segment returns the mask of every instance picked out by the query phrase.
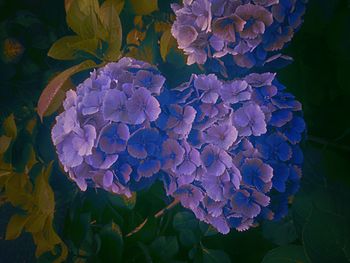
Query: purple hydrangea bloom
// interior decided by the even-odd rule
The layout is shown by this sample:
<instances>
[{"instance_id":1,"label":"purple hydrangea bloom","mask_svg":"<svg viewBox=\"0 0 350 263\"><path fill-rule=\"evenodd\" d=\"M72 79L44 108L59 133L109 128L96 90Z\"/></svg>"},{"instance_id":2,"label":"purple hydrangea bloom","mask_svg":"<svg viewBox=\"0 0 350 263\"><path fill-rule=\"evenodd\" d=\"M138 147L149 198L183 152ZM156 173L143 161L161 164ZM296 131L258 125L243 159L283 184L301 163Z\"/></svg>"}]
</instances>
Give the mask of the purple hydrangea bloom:
<instances>
[{"instance_id":1,"label":"purple hydrangea bloom","mask_svg":"<svg viewBox=\"0 0 350 263\"><path fill-rule=\"evenodd\" d=\"M123 58L117 63L111 63L91 73L89 78L82 83L78 85L76 92L72 90L68 91L63 105L65 110L56 118L56 123L52 130L52 139L56 147L59 159L65 169L82 190L86 190L88 183L114 193L130 196L132 189L142 183L144 188L148 186L144 182L154 182L161 165L159 158L161 150L160 146L167 136L158 134L155 123L161 111L158 99L163 90L165 79L156 68L147 63L128 58Z\"/></svg>"},{"instance_id":2,"label":"purple hydrangea bloom","mask_svg":"<svg viewBox=\"0 0 350 263\"><path fill-rule=\"evenodd\" d=\"M266 128L265 115L261 109L258 105L253 103L249 103L240 108L234 113L233 117L233 121L239 132L241 136L251 136L249 135L259 136L267 132Z\"/></svg>"},{"instance_id":3,"label":"purple hydrangea bloom","mask_svg":"<svg viewBox=\"0 0 350 263\"><path fill-rule=\"evenodd\" d=\"M244 69L250 69L257 66L262 66L275 60L283 62L284 58L279 52L292 38L301 25L307 0L285 0L281 1L273 0L196 0L190 1L184 0L183 5L173 4L172 7L177 19L173 24L171 32L177 40L179 47L188 57L187 64L204 64L212 72L220 73L224 76Z\"/></svg>"},{"instance_id":4,"label":"purple hydrangea bloom","mask_svg":"<svg viewBox=\"0 0 350 263\"><path fill-rule=\"evenodd\" d=\"M305 124L301 115L301 106L292 95L285 92L283 87L276 79L276 74L268 73L258 74L254 73L240 79L221 81L210 75L192 76L190 81L181 85L170 92L172 104L170 108L176 109L176 114L164 114L161 118L165 119L164 123L183 112L179 109L190 107L196 111L195 119L191 119L191 131L182 136L180 142L175 143L180 137L172 131L172 126L162 125L157 126L173 140L168 144L172 147L165 154L169 164L168 172L162 176L167 194L181 201L182 205L192 211L198 219L212 225L220 232L226 234L232 227L240 231L247 230L263 219L274 220L283 217L288 210L284 205L286 200L296 193L300 181L303 158L299 144L305 129ZM266 7L276 4L276 1L255 1ZM171 112L168 105L161 105L163 111ZM279 199L283 205L277 206Z\"/></svg>"}]
</instances>

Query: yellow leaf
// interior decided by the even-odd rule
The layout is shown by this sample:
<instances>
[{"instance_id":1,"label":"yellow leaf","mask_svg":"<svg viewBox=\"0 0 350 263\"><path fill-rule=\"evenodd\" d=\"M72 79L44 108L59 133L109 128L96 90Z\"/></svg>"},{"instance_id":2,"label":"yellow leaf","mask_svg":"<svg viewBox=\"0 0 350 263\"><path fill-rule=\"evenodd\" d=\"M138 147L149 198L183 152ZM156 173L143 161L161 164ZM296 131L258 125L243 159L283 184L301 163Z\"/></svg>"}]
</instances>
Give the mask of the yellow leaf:
<instances>
[{"instance_id":1,"label":"yellow leaf","mask_svg":"<svg viewBox=\"0 0 350 263\"><path fill-rule=\"evenodd\" d=\"M68 251L66 246L60 238L55 231L53 227L53 217L49 215L46 220L43 230L32 235L35 243L37 246L36 253L36 257L38 257L44 253L50 251L54 254L55 250L54 252L55 245L60 245L61 247L61 255L53 262L64 262L68 254Z\"/></svg>"},{"instance_id":2,"label":"yellow leaf","mask_svg":"<svg viewBox=\"0 0 350 263\"><path fill-rule=\"evenodd\" d=\"M164 62L165 60L166 62L166 58L168 53L170 49L170 41L172 36L171 33L170 29L166 31L165 31L162 36L160 40L160 50L161 56Z\"/></svg>"},{"instance_id":3,"label":"yellow leaf","mask_svg":"<svg viewBox=\"0 0 350 263\"><path fill-rule=\"evenodd\" d=\"M171 24L169 23L158 21L156 23L155 21L154 28L155 26L155 31L158 33L164 33L166 31L171 29Z\"/></svg>"},{"instance_id":4,"label":"yellow leaf","mask_svg":"<svg viewBox=\"0 0 350 263\"><path fill-rule=\"evenodd\" d=\"M32 145L29 145L30 149L29 147L29 156L28 161L26 165L26 171L29 172L36 163L37 163L35 150L34 149Z\"/></svg>"},{"instance_id":5,"label":"yellow leaf","mask_svg":"<svg viewBox=\"0 0 350 263\"><path fill-rule=\"evenodd\" d=\"M36 208L37 209L32 210L30 214L28 216L28 220L25 225L25 230L33 234L35 233L42 232L46 221L48 216L46 213L43 213Z\"/></svg>"},{"instance_id":6,"label":"yellow leaf","mask_svg":"<svg viewBox=\"0 0 350 263\"><path fill-rule=\"evenodd\" d=\"M3 124L3 128L6 136L11 137L12 139L16 138L17 134L17 129L14 117L14 115L12 114L4 120Z\"/></svg>"},{"instance_id":7,"label":"yellow leaf","mask_svg":"<svg viewBox=\"0 0 350 263\"><path fill-rule=\"evenodd\" d=\"M1 154L5 153L9 146L11 142L11 137L6 137L8 136L4 135L0 137L0 154Z\"/></svg>"},{"instance_id":8,"label":"yellow leaf","mask_svg":"<svg viewBox=\"0 0 350 263\"><path fill-rule=\"evenodd\" d=\"M156 0L129 0L128 2L130 6L132 12L137 15L147 15L157 10L158 10L158 1Z\"/></svg>"},{"instance_id":9,"label":"yellow leaf","mask_svg":"<svg viewBox=\"0 0 350 263\"><path fill-rule=\"evenodd\" d=\"M131 197L129 198L123 195L121 196L125 204L129 209L133 209L136 203L137 197L137 193L135 192L133 192Z\"/></svg>"},{"instance_id":10,"label":"yellow leaf","mask_svg":"<svg viewBox=\"0 0 350 263\"><path fill-rule=\"evenodd\" d=\"M22 231L24 226L26 223L28 219L28 217L15 214L10 219L8 223L6 231L6 235L5 239L8 240L12 240L18 238Z\"/></svg>"},{"instance_id":11,"label":"yellow leaf","mask_svg":"<svg viewBox=\"0 0 350 263\"><path fill-rule=\"evenodd\" d=\"M83 62L68 69L64 71L59 74L53 79L50 82L46 87L39 98L37 112L38 110L38 115L40 116L41 120L47 111L50 105L53 101L55 97L63 86L66 81L73 75L79 72L96 66L96 63L91 60L87 60Z\"/></svg>"},{"instance_id":12,"label":"yellow leaf","mask_svg":"<svg viewBox=\"0 0 350 263\"><path fill-rule=\"evenodd\" d=\"M71 5L71 3L75 0L65 0L65 11L67 12L69 9Z\"/></svg>"},{"instance_id":13,"label":"yellow leaf","mask_svg":"<svg viewBox=\"0 0 350 263\"><path fill-rule=\"evenodd\" d=\"M10 175L11 173L11 171L1 170L0 171L0 177Z\"/></svg>"},{"instance_id":14,"label":"yellow leaf","mask_svg":"<svg viewBox=\"0 0 350 263\"><path fill-rule=\"evenodd\" d=\"M52 161L47 168L45 171L43 168L41 175L40 175L36 178L35 185L34 193L33 194L35 199L35 203L39 209L43 214L49 215L53 215L54 211L55 202L54 199L54 194L50 185L49 184L48 179L52 169Z\"/></svg>"},{"instance_id":15,"label":"yellow leaf","mask_svg":"<svg viewBox=\"0 0 350 263\"><path fill-rule=\"evenodd\" d=\"M31 134L33 134L34 129L36 126L37 122L37 118L35 116L33 119L29 120L26 126L26 130Z\"/></svg>"},{"instance_id":16,"label":"yellow leaf","mask_svg":"<svg viewBox=\"0 0 350 263\"><path fill-rule=\"evenodd\" d=\"M147 32L142 32L136 29L134 29L130 31L127 36L127 40L126 41L128 45L134 45L139 46L144 39L145 39L146 33Z\"/></svg>"},{"instance_id":17,"label":"yellow leaf","mask_svg":"<svg viewBox=\"0 0 350 263\"><path fill-rule=\"evenodd\" d=\"M122 42L122 27L121 22L119 18L120 6L116 0L106 0L101 7L100 12L102 22L108 34L107 40L108 44L108 48L103 58L107 61L115 61L119 59L121 54L120 50Z\"/></svg>"},{"instance_id":18,"label":"yellow leaf","mask_svg":"<svg viewBox=\"0 0 350 263\"><path fill-rule=\"evenodd\" d=\"M99 17L99 5L98 0L73 0L70 4L66 17L67 23L72 30L81 37L85 39L90 39L94 38L105 39L107 34L107 33L102 24Z\"/></svg>"},{"instance_id":19,"label":"yellow leaf","mask_svg":"<svg viewBox=\"0 0 350 263\"><path fill-rule=\"evenodd\" d=\"M33 204L33 200L31 195L32 191L32 185L29 180L28 175L24 174L12 173L10 178L8 180L5 187L5 194L10 202L13 206L18 206L25 210L30 210Z\"/></svg>"},{"instance_id":20,"label":"yellow leaf","mask_svg":"<svg viewBox=\"0 0 350 263\"><path fill-rule=\"evenodd\" d=\"M99 45L99 40L96 38L92 38L90 39L83 39L74 43L71 44L70 47L78 51L78 50L81 51L85 52L94 56L96 56L96 51Z\"/></svg>"},{"instance_id":21,"label":"yellow leaf","mask_svg":"<svg viewBox=\"0 0 350 263\"><path fill-rule=\"evenodd\" d=\"M65 36L56 41L51 47L47 55L55 59L60 60L74 60L76 57L76 49L72 47L73 44L83 40L82 39L82 38L78 36Z\"/></svg>"}]
</instances>

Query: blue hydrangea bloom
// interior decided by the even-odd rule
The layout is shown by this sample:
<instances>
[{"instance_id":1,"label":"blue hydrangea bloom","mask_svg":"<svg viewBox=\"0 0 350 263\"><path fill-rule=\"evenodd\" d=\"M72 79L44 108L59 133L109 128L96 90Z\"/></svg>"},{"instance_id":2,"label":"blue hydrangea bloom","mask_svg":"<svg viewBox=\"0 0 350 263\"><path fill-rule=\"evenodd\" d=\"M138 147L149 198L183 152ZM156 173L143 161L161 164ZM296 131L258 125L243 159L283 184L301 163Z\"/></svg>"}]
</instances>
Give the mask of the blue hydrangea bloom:
<instances>
[{"instance_id":1,"label":"blue hydrangea bloom","mask_svg":"<svg viewBox=\"0 0 350 263\"><path fill-rule=\"evenodd\" d=\"M301 176L301 168L303 157L299 144L305 131L305 125L301 111L301 105L292 94L285 92L285 87L277 81L276 74L268 73L259 74L253 73L245 77L228 81L221 81L214 75L193 75L189 81L170 91L168 103L161 105L162 111L156 124L168 141L163 144L163 173L162 177L167 194L179 200L183 206L193 211L198 219L212 225L221 233L228 233L232 227L240 231L246 230L255 225L262 219L277 220L286 215L290 198L297 192ZM191 108L191 118L187 118L185 133L176 133L170 123L176 123L187 107Z\"/></svg>"},{"instance_id":2,"label":"blue hydrangea bloom","mask_svg":"<svg viewBox=\"0 0 350 263\"><path fill-rule=\"evenodd\" d=\"M245 73L254 67L276 64L280 66L290 62L291 58L284 56L280 52L285 45L289 42L302 23L302 18L305 12L306 0L210 0L183 0L183 5L172 4L172 8L176 15L176 19L172 27L172 34L176 39L179 47L187 56L187 64L204 64L210 72L215 72L225 76L240 73Z\"/></svg>"}]
</instances>

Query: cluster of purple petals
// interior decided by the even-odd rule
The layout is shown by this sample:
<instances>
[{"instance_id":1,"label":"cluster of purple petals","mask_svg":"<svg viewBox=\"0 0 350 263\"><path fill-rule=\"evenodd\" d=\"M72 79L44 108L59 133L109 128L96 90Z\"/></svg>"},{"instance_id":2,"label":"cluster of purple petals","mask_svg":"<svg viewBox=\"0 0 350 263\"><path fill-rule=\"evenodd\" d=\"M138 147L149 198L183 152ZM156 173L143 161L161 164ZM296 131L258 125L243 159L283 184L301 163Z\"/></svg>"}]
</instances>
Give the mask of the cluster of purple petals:
<instances>
[{"instance_id":1,"label":"cluster of purple petals","mask_svg":"<svg viewBox=\"0 0 350 263\"><path fill-rule=\"evenodd\" d=\"M198 219L210 224L222 233L228 233L232 227L242 232L264 219L277 220L288 214L288 203L298 189L301 176L301 168L303 157L299 144L305 131L305 125L301 112L301 104L278 82L273 73L251 74L243 78L226 81L220 81L214 74L204 75L193 75L189 81L172 90L164 89L165 79L156 68L146 63L129 58L123 58L117 63L110 63L98 70L91 73L90 77L78 86L76 91L68 90L64 104L64 111L56 118L56 122L52 130L52 140L56 148L60 162L72 180L76 182L80 189L86 190L88 185L101 188L113 193L131 196L132 192L147 187L159 178L163 181L167 194L179 200L183 206L193 211Z\"/></svg>"},{"instance_id":2,"label":"cluster of purple petals","mask_svg":"<svg viewBox=\"0 0 350 263\"><path fill-rule=\"evenodd\" d=\"M183 0L183 5L173 4L172 8L176 15L176 20L172 27L172 34L177 40L179 48L183 50L188 57L187 64L207 64L213 73L214 69L221 73L229 68L249 69L255 66L262 66L267 63L285 57L278 52L292 39L296 30L300 27L305 10L306 0Z\"/></svg>"},{"instance_id":3,"label":"cluster of purple petals","mask_svg":"<svg viewBox=\"0 0 350 263\"><path fill-rule=\"evenodd\" d=\"M158 98L163 89L165 79L156 68L146 63L129 58L123 58L117 63L110 63L98 70L91 73L89 78L79 85L76 91L70 90L66 93L66 98L63 105L65 110L56 118L56 122L52 130L52 139L57 151L59 159L65 170L83 191L89 185L101 188L114 193L130 196L132 191L147 186L155 180L161 167L161 163L158 157L161 152L161 146L164 140L155 126L155 122L159 117L161 110Z\"/></svg>"},{"instance_id":4,"label":"cluster of purple petals","mask_svg":"<svg viewBox=\"0 0 350 263\"><path fill-rule=\"evenodd\" d=\"M161 104L162 111L156 123L167 139L163 144L161 155L162 168L165 172L163 178L167 194L179 200L183 206L193 211L198 219L210 224L220 232L227 234L232 227L242 232L264 219L276 220L286 215L290 198L295 194L299 186L303 157L299 144L305 129L305 124L301 114L301 104L278 82L273 73L251 74L243 78L224 82L218 79L214 74L204 75L193 75L190 81L170 91L169 99L166 104Z\"/></svg>"}]
</instances>

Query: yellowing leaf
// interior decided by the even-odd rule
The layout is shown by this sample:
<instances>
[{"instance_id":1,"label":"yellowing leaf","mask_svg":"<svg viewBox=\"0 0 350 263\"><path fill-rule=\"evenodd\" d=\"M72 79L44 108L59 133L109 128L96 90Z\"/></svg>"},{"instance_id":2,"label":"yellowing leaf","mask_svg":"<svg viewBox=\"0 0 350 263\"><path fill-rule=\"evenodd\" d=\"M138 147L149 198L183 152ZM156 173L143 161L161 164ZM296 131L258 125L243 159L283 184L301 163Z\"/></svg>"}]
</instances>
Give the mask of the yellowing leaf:
<instances>
[{"instance_id":1,"label":"yellowing leaf","mask_svg":"<svg viewBox=\"0 0 350 263\"><path fill-rule=\"evenodd\" d=\"M9 146L11 142L11 137L8 137L4 135L0 137L0 154L1 154L5 153Z\"/></svg>"},{"instance_id":2,"label":"yellowing leaf","mask_svg":"<svg viewBox=\"0 0 350 263\"><path fill-rule=\"evenodd\" d=\"M120 8L120 4L115 0L106 0L101 7L100 12L101 19L104 26L107 32L107 36L108 48L103 58L107 61L114 61L119 59L121 54L120 50L122 42L122 27L121 22L119 18Z\"/></svg>"},{"instance_id":3,"label":"yellowing leaf","mask_svg":"<svg viewBox=\"0 0 350 263\"><path fill-rule=\"evenodd\" d=\"M22 231L29 217L20 215L14 214L10 219L7 225L6 234L5 240L12 240L18 238Z\"/></svg>"},{"instance_id":4,"label":"yellowing leaf","mask_svg":"<svg viewBox=\"0 0 350 263\"><path fill-rule=\"evenodd\" d=\"M162 33L166 31L171 29L171 24L169 23L164 22L160 21L158 21L154 23L155 31L158 33Z\"/></svg>"},{"instance_id":5,"label":"yellowing leaf","mask_svg":"<svg viewBox=\"0 0 350 263\"><path fill-rule=\"evenodd\" d=\"M78 36L67 36L63 37L58 40L53 44L48 52L48 56L58 60L73 60L77 57L75 57L76 53L76 49L72 47L72 44L76 43L82 40L82 38Z\"/></svg>"},{"instance_id":6,"label":"yellowing leaf","mask_svg":"<svg viewBox=\"0 0 350 263\"><path fill-rule=\"evenodd\" d=\"M132 12L137 15L147 15L157 10L158 10L158 1L156 0L128 0L128 2L130 6Z\"/></svg>"},{"instance_id":7,"label":"yellowing leaf","mask_svg":"<svg viewBox=\"0 0 350 263\"><path fill-rule=\"evenodd\" d=\"M91 60L87 60L62 72L53 79L50 82L46 87L39 98L37 111L39 116L40 116L41 120L47 111L49 107L53 101L55 97L63 86L66 81L73 75L81 71L91 68L95 67L97 65Z\"/></svg>"},{"instance_id":8,"label":"yellowing leaf","mask_svg":"<svg viewBox=\"0 0 350 263\"><path fill-rule=\"evenodd\" d=\"M170 41L172 36L171 33L170 29L166 31L165 31L162 36L160 40L160 50L161 56L164 62L165 60L166 62L166 57L170 49Z\"/></svg>"},{"instance_id":9,"label":"yellowing leaf","mask_svg":"<svg viewBox=\"0 0 350 263\"><path fill-rule=\"evenodd\" d=\"M133 57L139 60L142 60L148 62L154 65L159 57L158 45L157 43L158 39L152 27L151 29L147 31L147 33L146 38L142 41L140 46L136 48L134 47L130 47L130 50L127 56Z\"/></svg>"},{"instance_id":10,"label":"yellowing leaf","mask_svg":"<svg viewBox=\"0 0 350 263\"><path fill-rule=\"evenodd\" d=\"M3 123L3 127L5 135L14 139L17 135L17 129L15 121L14 116L12 113L10 116L5 119Z\"/></svg>"},{"instance_id":11,"label":"yellowing leaf","mask_svg":"<svg viewBox=\"0 0 350 263\"><path fill-rule=\"evenodd\" d=\"M0 170L0 177L6 176L11 174L11 171L4 170Z\"/></svg>"},{"instance_id":12,"label":"yellowing leaf","mask_svg":"<svg viewBox=\"0 0 350 263\"><path fill-rule=\"evenodd\" d=\"M75 0L65 0L65 11L67 12L69 9L71 5L71 3Z\"/></svg>"},{"instance_id":13,"label":"yellowing leaf","mask_svg":"<svg viewBox=\"0 0 350 263\"><path fill-rule=\"evenodd\" d=\"M37 118L35 117L29 121L28 122L26 126L26 130L31 134L33 134L34 129L36 126L37 122Z\"/></svg>"},{"instance_id":14,"label":"yellowing leaf","mask_svg":"<svg viewBox=\"0 0 350 263\"><path fill-rule=\"evenodd\" d=\"M133 192L131 197L129 198L123 195L121 196L125 204L129 209L133 209L135 207L137 198L137 193L135 192Z\"/></svg>"},{"instance_id":15,"label":"yellowing leaf","mask_svg":"<svg viewBox=\"0 0 350 263\"><path fill-rule=\"evenodd\" d=\"M31 195L32 190L32 186L29 180L28 175L24 174L12 173L6 184L5 189L5 194L12 205L20 207L25 210L30 208L32 207L33 199Z\"/></svg>"},{"instance_id":16,"label":"yellowing leaf","mask_svg":"<svg viewBox=\"0 0 350 263\"><path fill-rule=\"evenodd\" d=\"M38 207L43 214L52 215L53 216L55 203L54 202L54 194L51 187L48 182L48 179L52 169L52 161L47 168L46 170L43 170L41 175L36 178L35 185L34 193L35 202Z\"/></svg>"},{"instance_id":17,"label":"yellowing leaf","mask_svg":"<svg viewBox=\"0 0 350 263\"><path fill-rule=\"evenodd\" d=\"M100 10L99 9L99 5L98 0L73 0L70 5L66 17L67 23L72 30L81 37L87 39L99 38L100 39L105 39L107 34L100 20L99 15Z\"/></svg>"},{"instance_id":18,"label":"yellowing leaf","mask_svg":"<svg viewBox=\"0 0 350 263\"><path fill-rule=\"evenodd\" d=\"M32 233L37 233L42 231L44 227L44 225L48 216L48 215L43 213L36 208L35 210L31 211L31 212L28 216L28 220L25 226L26 230L27 231Z\"/></svg>"},{"instance_id":19,"label":"yellowing leaf","mask_svg":"<svg viewBox=\"0 0 350 263\"><path fill-rule=\"evenodd\" d=\"M35 164L37 163L35 150L34 149L32 145L29 145L28 155L29 154L28 160L26 166L26 172L29 172L34 165Z\"/></svg>"},{"instance_id":20,"label":"yellowing leaf","mask_svg":"<svg viewBox=\"0 0 350 263\"><path fill-rule=\"evenodd\" d=\"M136 29L134 29L130 31L127 36L127 40L126 41L128 45L134 45L139 46L144 39L145 39L146 33L147 32L142 32Z\"/></svg>"}]
</instances>

